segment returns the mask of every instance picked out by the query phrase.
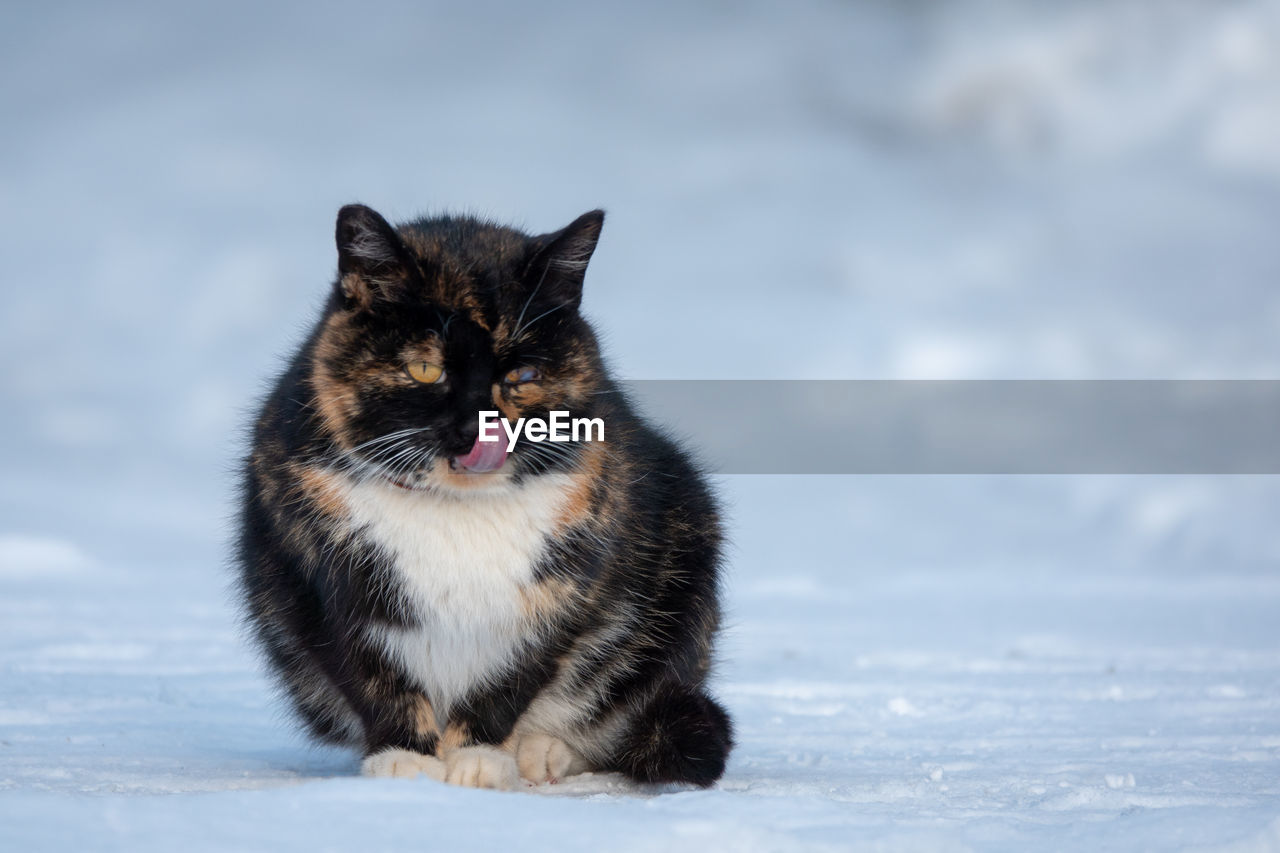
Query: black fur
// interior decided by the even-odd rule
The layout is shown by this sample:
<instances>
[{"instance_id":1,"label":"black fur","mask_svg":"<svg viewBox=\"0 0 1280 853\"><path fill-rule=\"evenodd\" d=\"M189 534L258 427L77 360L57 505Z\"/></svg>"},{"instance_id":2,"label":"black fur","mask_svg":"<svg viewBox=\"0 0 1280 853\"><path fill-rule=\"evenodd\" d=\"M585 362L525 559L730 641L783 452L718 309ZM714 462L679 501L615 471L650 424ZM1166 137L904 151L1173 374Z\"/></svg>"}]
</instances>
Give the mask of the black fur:
<instances>
[{"instance_id":1,"label":"black fur","mask_svg":"<svg viewBox=\"0 0 1280 853\"><path fill-rule=\"evenodd\" d=\"M641 419L604 368L594 333L578 310L586 264L595 246L604 214L592 211L559 232L536 237L468 218L427 219L394 228L369 208L348 206L338 220L339 276L319 322L264 403L245 468L238 553L246 618L292 705L314 736L374 754L393 746L432 756L477 744L501 745L518 755L522 738L541 733L561 739L593 769L620 771L639 781L709 785L721 776L733 740L729 716L705 691L719 619L720 526L715 500L698 470L673 442ZM508 656L458 696L444 699L438 684L378 640L386 630L427 631L449 612L446 593L425 612L408 579L433 564L403 566L369 526L355 523L349 488L370 484L423 513L454 512L494 487L515 494L543 482L564 484L557 518L546 527L539 557L514 592L528 619ZM521 415L544 416L554 408L605 420L606 442L557 445L518 444L499 473L477 475L458 467L475 441L477 412L500 404ZM419 385L405 375L405 352L440 361L444 379ZM396 439L396 457L380 456L376 441L410 428L421 431ZM538 368L538 379L512 385L505 378L524 364Z\"/></svg>"},{"instance_id":2,"label":"black fur","mask_svg":"<svg viewBox=\"0 0 1280 853\"><path fill-rule=\"evenodd\" d=\"M681 687L668 687L656 694L635 719L616 756L616 769L635 779L650 783L690 783L704 787L710 786L723 775L727 756L733 745L732 726L727 713L717 702L700 692L691 692Z\"/></svg>"}]
</instances>

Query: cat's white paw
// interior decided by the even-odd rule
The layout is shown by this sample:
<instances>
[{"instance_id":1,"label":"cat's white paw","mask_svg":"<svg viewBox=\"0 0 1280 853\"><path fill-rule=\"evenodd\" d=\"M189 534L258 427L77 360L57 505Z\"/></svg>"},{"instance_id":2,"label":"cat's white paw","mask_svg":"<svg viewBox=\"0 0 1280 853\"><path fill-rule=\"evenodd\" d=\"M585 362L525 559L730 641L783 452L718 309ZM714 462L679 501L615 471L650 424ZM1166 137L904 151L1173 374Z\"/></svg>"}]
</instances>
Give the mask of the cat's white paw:
<instances>
[{"instance_id":1,"label":"cat's white paw","mask_svg":"<svg viewBox=\"0 0 1280 853\"><path fill-rule=\"evenodd\" d=\"M583 772L589 769L585 759L560 739L550 735L538 733L522 736L516 745L516 760L520 775L533 783L556 782L568 776Z\"/></svg>"},{"instance_id":2,"label":"cat's white paw","mask_svg":"<svg viewBox=\"0 0 1280 853\"><path fill-rule=\"evenodd\" d=\"M420 775L439 781L444 781L446 777L446 764L436 757L400 748L388 748L365 758L361 766L362 775L376 777L414 778Z\"/></svg>"},{"instance_id":3,"label":"cat's white paw","mask_svg":"<svg viewBox=\"0 0 1280 853\"><path fill-rule=\"evenodd\" d=\"M519 776L515 760L511 754L493 746L471 746L456 749L446 754L445 760L446 772L445 781L451 784L468 787L510 790L516 786Z\"/></svg>"}]
</instances>

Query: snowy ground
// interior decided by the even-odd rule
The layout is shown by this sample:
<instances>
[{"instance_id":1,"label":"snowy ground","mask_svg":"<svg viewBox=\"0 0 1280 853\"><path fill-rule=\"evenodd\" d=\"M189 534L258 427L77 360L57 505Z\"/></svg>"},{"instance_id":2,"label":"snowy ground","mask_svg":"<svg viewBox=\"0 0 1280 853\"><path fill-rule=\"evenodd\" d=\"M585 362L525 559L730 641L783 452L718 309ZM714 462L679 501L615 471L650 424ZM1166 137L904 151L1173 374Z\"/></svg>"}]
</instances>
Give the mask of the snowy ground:
<instances>
[{"instance_id":1,"label":"snowy ground","mask_svg":"<svg viewBox=\"0 0 1280 853\"><path fill-rule=\"evenodd\" d=\"M355 778L353 757L301 743L237 633L224 554L238 428L264 378L306 321L332 271L331 220L338 205L358 198L400 218L425 209L470 208L546 231L599 204L611 211L586 294L619 372L630 378L1280 378L1280 6L1274 3L1013 3L809 3L642 5L624 13L598 4L313 6L88 4L9 9L0 39L0 251L5 259L0 357L0 849L378 849L457 846L543 849L1280 850L1280 485L1274 477L724 477L733 523L728 622L716 688L738 721L739 745L723 782L711 792L635 790L608 776L579 779L529 797Z\"/></svg>"},{"instance_id":2,"label":"snowy ground","mask_svg":"<svg viewBox=\"0 0 1280 853\"><path fill-rule=\"evenodd\" d=\"M1258 833L1280 842L1280 738L1280 657L1275 626L1280 584L1274 577L1134 577L1118 571L1062 575L1048 568L1015 573L977 564L897 573L831 558L860 540L848 491L890 506L898 498L889 479L870 485L763 477L728 482L728 493L751 522L740 529L720 692L738 720L740 744L724 782L713 792L635 791L613 777L582 779L542 791L557 801L356 778L351 756L302 746L236 635L216 572L196 564L141 575L7 542L0 660L2 827L21 850L39 846L167 849L179 832L182 846L386 847L416 838L488 848L490 841L569 849L771 849L803 847L898 849L1178 849ZM793 563L774 554L786 506L808 499L819 504ZM981 499L978 488L945 486L939 504Z\"/></svg>"}]
</instances>

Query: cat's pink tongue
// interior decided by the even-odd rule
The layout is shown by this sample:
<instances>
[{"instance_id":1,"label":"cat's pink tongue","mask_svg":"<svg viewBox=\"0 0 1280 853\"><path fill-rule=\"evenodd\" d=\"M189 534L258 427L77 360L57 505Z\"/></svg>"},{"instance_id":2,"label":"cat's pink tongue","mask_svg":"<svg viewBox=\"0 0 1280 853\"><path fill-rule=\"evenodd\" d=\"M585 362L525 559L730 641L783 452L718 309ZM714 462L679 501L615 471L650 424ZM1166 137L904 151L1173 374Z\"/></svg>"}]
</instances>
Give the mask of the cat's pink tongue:
<instances>
[{"instance_id":1,"label":"cat's pink tongue","mask_svg":"<svg viewBox=\"0 0 1280 853\"><path fill-rule=\"evenodd\" d=\"M470 471L480 473L494 471L501 467L506 460L508 445L508 438L505 430L500 425L496 431L497 441L481 442L478 436L470 452L464 456L455 457L456 464Z\"/></svg>"}]
</instances>

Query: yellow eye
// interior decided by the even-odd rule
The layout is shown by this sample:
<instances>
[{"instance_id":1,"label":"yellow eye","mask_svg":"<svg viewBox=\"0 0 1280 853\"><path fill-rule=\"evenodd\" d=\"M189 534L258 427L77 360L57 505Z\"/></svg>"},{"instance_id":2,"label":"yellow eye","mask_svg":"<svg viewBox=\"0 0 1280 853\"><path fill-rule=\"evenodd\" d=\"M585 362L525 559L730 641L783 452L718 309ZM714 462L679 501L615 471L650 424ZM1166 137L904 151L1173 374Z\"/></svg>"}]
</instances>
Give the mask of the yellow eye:
<instances>
[{"instance_id":1,"label":"yellow eye","mask_svg":"<svg viewBox=\"0 0 1280 853\"><path fill-rule=\"evenodd\" d=\"M531 367L521 367L509 371L505 376L503 381L509 385L516 385L528 382L538 381L541 377L541 373L537 368Z\"/></svg>"},{"instance_id":2,"label":"yellow eye","mask_svg":"<svg viewBox=\"0 0 1280 853\"><path fill-rule=\"evenodd\" d=\"M441 382L444 377L444 371L442 367L422 360L416 360L406 363L406 372L416 382L424 384L433 384Z\"/></svg>"}]
</instances>

